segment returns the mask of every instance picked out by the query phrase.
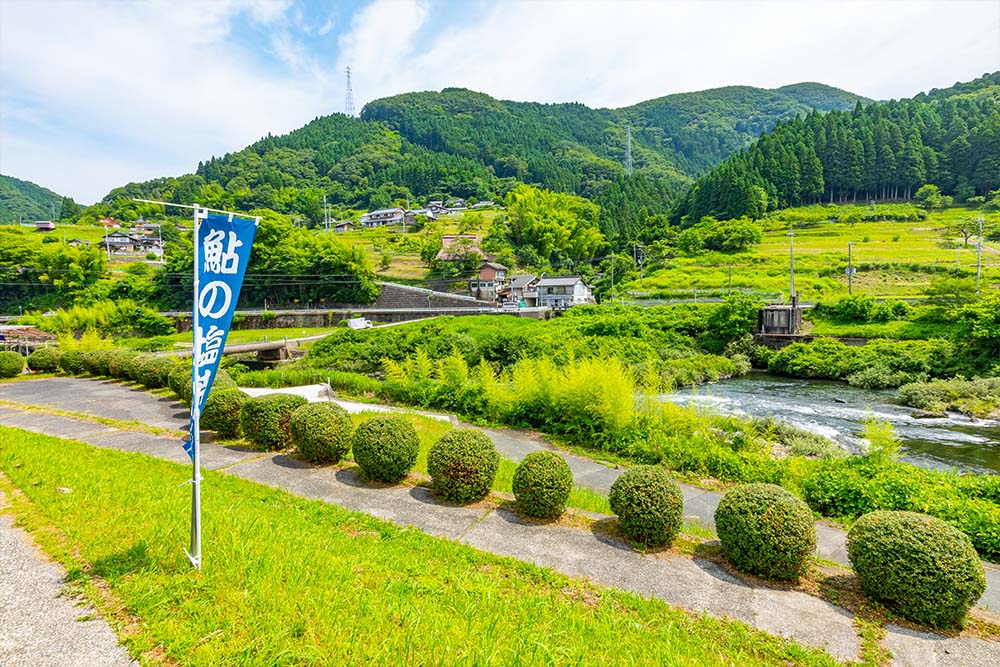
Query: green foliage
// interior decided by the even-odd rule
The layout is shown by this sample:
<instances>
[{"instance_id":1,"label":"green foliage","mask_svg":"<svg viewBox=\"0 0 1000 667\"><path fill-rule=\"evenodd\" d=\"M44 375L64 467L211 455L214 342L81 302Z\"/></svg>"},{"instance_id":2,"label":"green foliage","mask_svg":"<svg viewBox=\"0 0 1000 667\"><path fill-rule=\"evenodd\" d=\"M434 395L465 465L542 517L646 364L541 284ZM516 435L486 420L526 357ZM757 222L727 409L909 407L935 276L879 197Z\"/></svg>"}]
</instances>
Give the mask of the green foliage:
<instances>
[{"instance_id":1,"label":"green foliage","mask_svg":"<svg viewBox=\"0 0 1000 667\"><path fill-rule=\"evenodd\" d=\"M128 367L134 363L133 360L139 355L131 350L116 349L109 352L106 362L108 374L111 377L117 379L129 379L126 374Z\"/></svg>"},{"instance_id":2,"label":"green foliage","mask_svg":"<svg viewBox=\"0 0 1000 667\"><path fill-rule=\"evenodd\" d=\"M85 372L84 359L84 352L74 349L70 349L62 351L60 359L60 367L63 372L69 375L80 375Z\"/></svg>"},{"instance_id":3,"label":"green foliage","mask_svg":"<svg viewBox=\"0 0 1000 667\"><path fill-rule=\"evenodd\" d=\"M215 431L220 438L234 438L238 436L240 431L240 417L242 406L250 397L238 389L232 388L212 391L206 399L205 405L200 417L200 424L202 428Z\"/></svg>"},{"instance_id":4,"label":"green foliage","mask_svg":"<svg viewBox=\"0 0 1000 667\"><path fill-rule=\"evenodd\" d=\"M573 487L573 475L564 458L555 452L547 451L537 451L529 454L517 465L512 482L512 488L518 503L519 511L528 516L545 518L559 516L565 508L568 497Z\"/></svg>"},{"instance_id":5,"label":"green foliage","mask_svg":"<svg viewBox=\"0 0 1000 667\"><path fill-rule=\"evenodd\" d=\"M626 537L649 546L669 545L681 530L683 515L683 496L679 486L669 475L665 469L659 466L639 466L625 470L611 486L609 499L612 511L617 515L619 528Z\"/></svg>"},{"instance_id":6,"label":"green foliage","mask_svg":"<svg viewBox=\"0 0 1000 667\"><path fill-rule=\"evenodd\" d=\"M25 359L21 354L11 351L0 351L0 378L12 378L21 374L25 367Z\"/></svg>"},{"instance_id":7,"label":"green foliage","mask_svg":"<svg viewBox=\"0 0 1000 667\"><path fill-rule=\"evenodd\" d=\"M863 593L907 619L918 623L945 628L961 626L969 609L985 591L986 581L982 565L968 537L942 520L911 512L877 512L864 516L855 523L848 535L848 551L851 563L859 578Z\"/></svg>"},{"instance_id":8,"label":"green foliage","mask_svg":"<svg viewBox=\"0 0 1000 667\"><path fill-rule=\"evenodd\" d=\"M332 402L318 402L304 405L293 412L289 424L292 440L298 452L307 460L315 464L337 463L346 455L351 446L351 438L354 428L350 417L344 409Z\"/></svg>"},{"instance_id":9,"label":"green foliage","mask_svg":"<svg viewBox=\"0 0 1000 667\"><path fill-rule=\"evenodd\" d=\"M416 431L411 423L398 416L376 416L363 421L356 429L351 442L354 459L368 479L381 482L394 483L403 478L414 467L420 448L420 442Z\"/></svg>"},{"instance_id":10,"label":"green foliage","mask_svg":"<svg viewBox=\"0 0 1000 667\"><path fill-rule=\"evenodd\" d=\"M481 431L474 429L457 429L447 433L434 443L428 452L427 467L436 493L446 500L459 503L467 503L481 499L488 494L496 475L500 460L500 456L492 440Z\"/></svg>"},{"instance_id":11,"label":"green foliage","mask_svg":"<svg viewBox=\"0 0 1000 667\"><path fill-rule=\"evenodd\" d=\"M907 384L900 387L896 397L903 404L921 409L935 411L951 410L973 415L978 417L987 418L1000 414L1000 377L967 380L959 378Z\"/></svg>"},{"instance_id":12,"label":"green foliage","mask_svg":"<svg viewBox=\"0 0 1000 667\"><path fill-rule=\"evenodd\" d=\"M240 413L240 425L244 438L257 447L264 450L281 450L291 445L290 421L293 411L309 402L301 396L285 394L270 394L251 398L243 403Z\"/></svg>"},{"instance_id":13,"label":"green foliage","mask_svg":"<svg viewBox=\"0 0 1000 667\"><path fill-rule=\"evenodd\" d=\"M558 250L574 262L591 258L605 239L598 227L599 207L580 197L537 189L526 185L521 185L512 190L508 196L509 239L515 247L530 246L542 261L550 263L555 259L554 255Z\"/></svg>"},{"instance_id":14,"label":"green foliage","mask_svg":"<svg viewBox=\"0 0 1000 667\"><path fill-rule=\"evenodd\" d=\"M820 338L810 343L795 343L780 350L769 358L768 367L770 371L797 377L810 377L830 379L847 379L850 383L875 388L887 388L925 379L930 376L947 375L957 360L955 347L951 342L939 339L900 341L874 340L863 346L849 346L831 338Z\"/></svg>"},{"instance_id":15,"label":"green foliage","mask_svg":"<svg viewBox=\"0 0 1000 667\"><path fill-rule=\"evenodd\" d=\"M796 580L807 572L816 544L816 533L811 511L807 505L788 491L778 486L766 484L740 485L725 494L715 512L715 524L725 556L740 570L767 579L782 581Z\"/></svg>"},{"instance_id":16,"label":"green foliage","mask_svg":"<svg viewBox=\"0 0 1000 667\"><path fill-rule=\"evenodd\" d=\"M159 314L149 306L140 304L128 299L112 301L101 301L88 305L75 305L67 309L60 309L51 315L43 315L39 313L27 314L18 320L42 330L60 334L95 330L104 334L125 335L156 336L177 333L172 320Z\"/></svg>"},{"instance_id":17,"label":"green foliage","mask_svg":"<svg viewBox=\"0 0 1000 667\"><path fill-rule=\"evenodd\" d=\"M27 357L27 365L32 371L48 373L52 373L59 370L60 354L59 349L52 347L38 348Z\"/></svg>"},{"instance_id":18,"label":"green foliage","mask_svg":"<svg viewBox=\"0 0 1000 667\"><path fill-rule=\"evenodd\" d=\"M176 363L167 375L167 386L174 392L183 403L190 405L192 400L192 382L190 361L185 359L180 363ZM235 388L236 383L225 369L220 368L214 379L210 393L219 390ZM146 357L139 357L133 372L137 374L139 368ZM126 363L126 373L132 370Z\"/></svg>"},{"instance_id":19,"label":"green foliage","mask_svg":"<svg viewBox=\"0 0 1000 667\"><path fill-rule=\"evenodd\" d=\"M920 191L920 202L929 208L946 202L939 193L956 194L968 188L985 195L1000 182L1000 151L994 135L999 103L991 98L964 98L930 103L924 100L904 100L858 107L852 111L811 112L804 117L783 121L748 149L730 157L699 179L679 202L672 215L675 221L696 222L709 215L723 220L742 216L758 219L767 210L820 201L845 201L908 198Z\"/></svg>"},{"instance_id":20,"label":"green foliage","mask_svg":"<svg viewBox=\"0 0 1000 667\"><path fill-rule=\"evenodd\" d=\"M149 389L153 389L162 388L168 386L169 375L179 363L173 357L157 357L151 356L144 359L138 366L136 374L136 381Z\"/></svg>"},{"instance_id":21,"label":"green foliage","mask_svg":"<svg viewBox=\"0 0 1000 667\"><path fill-rule=\"evenodd\" d=\"M864 448L865 456L877 467L896 462L899 456L901 444L893 429L891 422L867 418L864 422L864 436L867 442Z\"/></svg>"},{"instance_id":22,"label":"green foliage","mask_svg":"<svg viewBox=\"0 0 1000 667\"><path fill-rule=\"evenodd\" d=\"M240 298L251 304L311 303L319 308L346 303L366 304L375 301L379 292L374 273L361 249L346 244L332 234L316 234L304 228L293 226L289 217L260 209L261 217ZM168 257L164 273L157 274L155 299L166 307L181 309L188 306L186 299L191 292L193 248L185 239L185 244ZM274 276L282 276L284 280L275 280Z\"/></svg>"}]
</instances>

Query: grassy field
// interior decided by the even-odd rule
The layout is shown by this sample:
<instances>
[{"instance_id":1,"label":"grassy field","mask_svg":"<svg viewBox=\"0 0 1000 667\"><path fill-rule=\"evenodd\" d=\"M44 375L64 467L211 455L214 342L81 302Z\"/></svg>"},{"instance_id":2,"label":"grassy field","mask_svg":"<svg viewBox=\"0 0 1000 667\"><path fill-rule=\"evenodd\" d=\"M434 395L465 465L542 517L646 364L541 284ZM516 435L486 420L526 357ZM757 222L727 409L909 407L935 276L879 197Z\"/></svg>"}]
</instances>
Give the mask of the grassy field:
<instances>
[{"instance_id":1,"label":"grassy field","mask_svg":"<svg viewBox=\"0 0 1000 667\"><path fill-rule=\"evenodd\" d=\"M294 339L319 335L326 335L332 332L334 328L325 327L311 328L298 328L250 329L244 330L234 329L229 332L227 339L227 345L231 345L269 341L280 341L286 338ZM175 348L190 348L192 344L192 332L186 332L157 337L157 341L172 343ZM118 341L125 346L143 345L148 343L149 339L145 338L128 338ZM299 346L307 349L308 342Z\"/></svg>"},{"instance_id":2,"label":"grassy field","mask_svg":"<svg viewBox=\"0 0 1000 667\"><path fill-rule=\"evenodd\" d=\"M751 629L740 623L688 615L657 601L594 586L538 567L485 553L316 501L309 501L233 477L206 471L204 496L206 560L203 572L191 571L181 548L187 543L189 496L182 483L189 474L188 467L0 426L0 484L20 525L32 531L44 549L68 568L70 581L96 601L133 655L150 665L172 660L187 665L473 664L478 665L837 665L830 656Z\"/></svg>"},{"instance_id":3,"label":"grassy field","mask_svg":"<svg viewBox=\"0 0 1000 667\"><path fill-rule=\"evenodd\" d=\"M732 285L732 289L789 294L789 225L794 224L796 290L805 301L847 295L848 242L853 242L853 263L857 270L854 280L854 292L875 295L918 296L923 294L934 276L954 274L960 265L964 277L974 277L976 262L975 240L965 246L960 235L947 231L951 223L976 216L976 212L958 208L930 212L926 220L915 222L862 222L852 224L816 221L815 209L789 209L763 221L765 233L762 244L753 251L731 254L714 252L667 260L665 267L648 274L642 282L637 280L621 285L622 292L725 291ZM984 277L988 284L1000 285L1000 243L986 242L983 253ZM1000 225L1000 213L989 213L986 226Z\"/></svg>"}]
</instances>

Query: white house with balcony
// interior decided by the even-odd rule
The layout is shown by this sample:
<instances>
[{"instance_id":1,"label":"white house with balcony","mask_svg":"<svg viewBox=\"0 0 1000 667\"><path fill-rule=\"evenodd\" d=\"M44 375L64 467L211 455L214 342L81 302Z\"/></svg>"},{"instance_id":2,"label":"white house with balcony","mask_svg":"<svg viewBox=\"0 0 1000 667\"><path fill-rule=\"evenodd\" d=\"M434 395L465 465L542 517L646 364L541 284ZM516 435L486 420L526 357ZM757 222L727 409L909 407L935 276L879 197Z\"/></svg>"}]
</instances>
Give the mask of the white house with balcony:
<instances>
[{"instance_id":1,"label":"white house with balcony","mask_svg":"<svg viewBox=\"0 0 1000 667\"><path fill-rule=\"evenodd\" d=\"M557 277L540 277L535 285L538 294L537 305L551 308L555 310L563 310L576 305L589 304L595 303L590 285L580 276L561 276Z\"/></svg>"}]
</instances>

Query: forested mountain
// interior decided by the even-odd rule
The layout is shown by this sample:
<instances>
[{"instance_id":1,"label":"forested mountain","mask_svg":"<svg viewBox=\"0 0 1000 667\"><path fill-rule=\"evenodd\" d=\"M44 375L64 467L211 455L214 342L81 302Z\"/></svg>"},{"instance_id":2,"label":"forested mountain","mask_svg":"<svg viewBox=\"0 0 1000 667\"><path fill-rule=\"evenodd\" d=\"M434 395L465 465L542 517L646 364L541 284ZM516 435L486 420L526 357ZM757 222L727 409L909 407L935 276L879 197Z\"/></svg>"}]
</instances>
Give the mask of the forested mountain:
<instances>
[{"instance_id":1,"label":"forested mountain","mask_svg":"<svg viewBox=\"0 0 1000 667\"><path fill-rule=\"evenodd\" d=\"M683 190L692 179L779 122L818 108L850 108L864 98L819 84L806 83L775 90L735 87L669 96L623 109L592 109L580 104L542 104L503 101L465 89L405 94L369 102L358 119L337 114L319 118L287 135L267 137L241 151L201 163L194 174L130 185L112 191L104 201L110 205L137 196L244 209L267 208L320 221L324 194L335 207L380 208L406 198L416 201L445 195L491 199L502 197L520 182L584 196L601 205L601 228L610 238L633 239L646 216L667 213L671 196ZM627 127L632 127L633 176L624 175Z\"/></svg>"},{"instance_id":2,"label":"forested mountain","mask_svg":"<svg viewBox=\"0 0 1000 667\"><path fill-rule=\"evenodd\" d=\"M31 182L0 174L0 224L16 223L20 220L27 222L38 220L49 220L60 213L62 197L54 192Z\"/></svg>"},{"instance_id":3,"label":"forested mountain","mask_svg":"<svg viewBox=\"0 0 1000 667\"><path fill-rule=\"evenodd\" d=\"M732 156L695 183L678 203L671 218L691 225L708 215L722 220L742 216L759 217L768 210L804 203L909 198L923 184L932 184L961 202L1000 187L1000 103L996 94L1000 87L1000 71L973 81L904 100L863 106L859 103L854 110L816 113L782 122L747 149Z\"/></svg>"}]
</instances>

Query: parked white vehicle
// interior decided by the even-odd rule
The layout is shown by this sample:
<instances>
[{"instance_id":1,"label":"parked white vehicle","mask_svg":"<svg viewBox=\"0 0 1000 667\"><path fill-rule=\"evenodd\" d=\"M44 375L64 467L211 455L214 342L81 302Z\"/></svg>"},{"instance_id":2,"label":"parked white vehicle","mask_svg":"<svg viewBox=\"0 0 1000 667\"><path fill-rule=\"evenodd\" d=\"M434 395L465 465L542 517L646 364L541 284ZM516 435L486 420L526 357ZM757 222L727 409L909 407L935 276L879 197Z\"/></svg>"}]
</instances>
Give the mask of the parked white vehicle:
<instances>
[{"instance_id":1,"label":"parked white vehicle","mask_svg":"<svg viewBox=\"0 0 1000 667\"><path fill-rule=\"evenodd\" d=\"M352 329L357 330L369 328L373 327L373 323L369 320L362 317L358 317L347 320L347 326Z\"/></svg>"}]
</instances>

